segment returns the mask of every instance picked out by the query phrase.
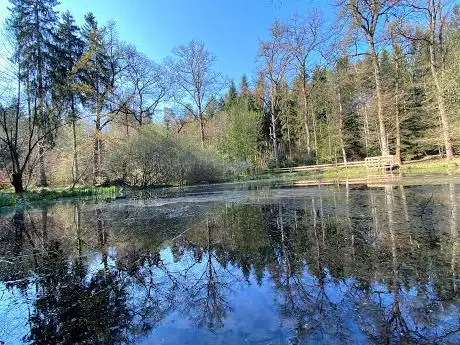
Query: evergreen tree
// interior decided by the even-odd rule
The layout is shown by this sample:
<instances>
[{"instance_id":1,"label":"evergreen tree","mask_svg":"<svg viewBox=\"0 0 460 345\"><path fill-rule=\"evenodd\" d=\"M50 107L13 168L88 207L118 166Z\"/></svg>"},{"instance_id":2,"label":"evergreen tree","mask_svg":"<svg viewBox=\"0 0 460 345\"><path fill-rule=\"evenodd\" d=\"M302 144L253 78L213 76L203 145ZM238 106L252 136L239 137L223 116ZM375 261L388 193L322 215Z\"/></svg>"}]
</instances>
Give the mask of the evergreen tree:
<instances>
[{"instance_id":1,"label":"evergreen tree","mask_svg":"<svg viewBox=\"0 0 460 345\"><path fill-rule=\"evenodd\" d=\"M29 108L29 115L39 121L41 132L46 133L52 126L51 122L56 119L49 116L51 112L46 108L50 106L49 92L51 84L51 76L53 41L57 20L57 12L54 8L60 3L56 0L9 0L12 5L10 9L11 14L6 24L15 35L20 50L15 53L21 56L21 68L22 72L21 79L24 84L27 91ZM42 186L47 186L44 157L45 151L45 146L52 144L53 137L49 136L41 143L39 152L40 170L38 184Z\"/></svg>"},{"instance_id":2,"label":"evergreen tree","mask_svg":"<svg viewBox=\"0 0 460 345\"><path fill-rule=\"evenodd\" d=\"M237 101L238 99L238 93L236 89L235 85L233 81L231 81L226 98L225 99L225 109L229 109L232 108Z\"/></svg>"},{"instance_id":3,"label":"evergreen tree","mask_svg":"<svg viewBox=\"0 0 460 345\"><path fill-rule=\"evenodd\" d=\"M94 115L93 165L93 184L97 184L101 182L102 151L103 139L103 128L109 124L112 120L107 111L114 110L110 102L115 86L116 78L120 71L118 51L115 40L113 36L113 27L107 27L99 28L96 19L92 13L85 14L85 23L82 29L82 38L85 46L84 51L76 66L79 82L78 88L81 93L83 105L87 107Z\"/></svg>"},{"instance_id":4,"label":"evergreen tree","mask_svg":"<svg viewBox=\"0 0 460 345\"><path fill-rule=\"evenodd\" d=\"M241 76L240 87L240 96L243 97L248 98L252 95L251 94L250 88L247 76L244 73L242 77Z\"/></svg>"},{"instance_id":5,"label":"evergreen tree","mask_svg":"<svg viewBox=\"0 0 460 345\"><path fill-rule=\"evenodd\" d=\"M77 183L80 177L78 166L76 125L78 118L78 103L80 94L76 85L78 81L76 70L76 65L78 61L83 53L84 45L83 41L80 37L80 32L79 28L75 23L73 16L67 11L62 16L62 20L59 24L57 32L55 36L55 44L53 53L52 86L53 99L55 103L59 103L65 110L72 127L73 139L73 153L72 168L73 184Z\"/></svg>"},{"instance_id":6,"label":"evergreen tree","mask_svg":"<svg viewBox=\"0 0 460 345\"><path fill-rule=\"evenodd\" d=\"M344 162L350 158L353 160L359 160L364 158L362 131L356 104L356 98L357 94L356 90L355 81L356 77L353 72L347 52L336 62L336 73L335 78L337 85L336 89L337 97L339 112L339 129L341 137L343 141L342 146L343 153L342 154Z\"/></svg>"}]
</instances>

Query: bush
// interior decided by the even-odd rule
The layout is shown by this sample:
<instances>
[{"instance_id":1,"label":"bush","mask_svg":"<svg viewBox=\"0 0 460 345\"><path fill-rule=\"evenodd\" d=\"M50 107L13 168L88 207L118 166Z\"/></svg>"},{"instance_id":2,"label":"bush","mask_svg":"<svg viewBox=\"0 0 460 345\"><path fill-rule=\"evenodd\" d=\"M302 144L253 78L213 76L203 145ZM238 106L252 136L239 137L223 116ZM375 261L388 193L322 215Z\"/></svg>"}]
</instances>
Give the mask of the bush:
<instances>
[{"instance_id":1,"label":"bush","mask_svg":"<svg viewBox=\"0 0 460 345\"><path fill-rule=\"evenodd\" d=\"M222 179L224 170L222 161L215 153L204 151L184 140L180 141L176 138L168 136L166 132L153 125L141 128L137 135L128 138L115 147L110 154L106 168L109 180L122 180L131 186L176 185L182 185L203 182L215 182Z\"/></svg>"}]
</instances>

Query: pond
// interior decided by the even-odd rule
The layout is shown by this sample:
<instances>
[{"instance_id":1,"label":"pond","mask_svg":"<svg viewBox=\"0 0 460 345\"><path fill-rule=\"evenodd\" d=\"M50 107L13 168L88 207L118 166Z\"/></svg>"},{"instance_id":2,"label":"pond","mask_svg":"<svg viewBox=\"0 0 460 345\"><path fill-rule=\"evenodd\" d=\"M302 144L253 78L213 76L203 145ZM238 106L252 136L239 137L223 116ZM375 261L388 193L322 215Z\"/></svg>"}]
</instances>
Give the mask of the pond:
<instances>
[{"instance_id":1,"label":"pond","mask_svg":"<svg viewBox=\"0 0 460 345\"><path fill-rule=\"evenodd\" d=\"M460 344L459 252L460 186L452 182L434 185L323 185L304 187L258 184L226 185L130 194L122 199L97 201L85 200L32 205L3 210L0 216L0 340L7 344L85 344L386 344L391 343Z\"/></svg>"}]
</instances>

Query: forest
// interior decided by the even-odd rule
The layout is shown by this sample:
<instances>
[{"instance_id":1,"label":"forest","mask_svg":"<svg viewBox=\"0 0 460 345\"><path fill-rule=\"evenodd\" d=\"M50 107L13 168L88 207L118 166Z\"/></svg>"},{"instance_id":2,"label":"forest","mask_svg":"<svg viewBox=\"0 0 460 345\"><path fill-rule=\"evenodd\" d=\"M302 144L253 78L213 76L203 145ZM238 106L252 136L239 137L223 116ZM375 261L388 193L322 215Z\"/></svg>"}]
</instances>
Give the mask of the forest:
<instances>
[{"instance_id":1,"label":"forest","mask_svg":"<svg viewBox=\"0 0 460 345\"><path fill-rule=\"evenodd\" d=\"M119 39L115 22L102 23L91 13L85 14L83 25L78 25L71 12L58 13L58 0L9 0L9 13L1 35L0 68L0 179L3 188L13 187L16 194L35 187L106 185L123 183L132 186L182 185L226 180L238 175L259 173L271 168L362 160L366 157L393 154L398 164L432 155L453 159L460 141L460 6L453 1L439 0L334 0L339 15L331 20L318 10L293 15L289 20L274 22L267 30L267 36L254 43L258 50L253 70L239 80L231 80L216 69L216 56L198 39L187 43L171 42L171 55L161 61L154 61L131 44Z\"/></svg>"}]
</instances>

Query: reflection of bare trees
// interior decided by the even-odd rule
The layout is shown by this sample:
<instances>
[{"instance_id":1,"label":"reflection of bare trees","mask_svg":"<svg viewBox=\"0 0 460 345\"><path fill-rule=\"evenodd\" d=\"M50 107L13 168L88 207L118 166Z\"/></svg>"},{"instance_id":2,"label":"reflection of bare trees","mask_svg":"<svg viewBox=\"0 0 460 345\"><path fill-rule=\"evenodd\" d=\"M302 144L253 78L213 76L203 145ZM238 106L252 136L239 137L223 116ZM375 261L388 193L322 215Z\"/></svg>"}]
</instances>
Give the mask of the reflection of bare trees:
<instances>
[{"instance_id":1,"label":"reflection of bare trees","mask_svg":"<svg viewBox=\"0 0 460 345\"><path fill-rule=\"evenodd\" d=\"M199 327L206 327L210 330L215 330L223 327L226 314L233 310L227 300L226 294L231 290L231 285L235 278L227 270L220 265L214 250L213 231L208 219L206 219L206 234L207 239L206 246L203 253L199 255L201 264L194 266L193 275L185 275L183 300L186 311ZM186 270L189 273L188 267Z\"/></svg>"},{"instance_id":2,"label":"reflection of bare trees","mask_svg":"<svg viewBox=\"0 0 460 345\"><path fill-rule=\"evenodd\" d=\"M429 275L431 279L437 279L436 283L428 281L420 282L420 270L438 270L439 267L429 267L418 260L423 246L412 239L409 212L403 186L399 187L399 197L390 185L382 191L370 191L367 217L360 220L367 222L354 229L349 227L357 222L351 220L353 208L346 207L344 213L328 214L322 206L321 197L313 198L303 215L304 222L291 224L277 221L285 225L280 229L284 234L280 241L280 267L273 276L283 297L279 304L283 317L296 320L296 334L298 338L321 339L326 342L333 338L335 343L350 343L354 335L348 331L358 326L370 343L389 343L404 341L431 342L438 338L446 340L458 331L442 321L439 297L432 289L448 281L437 273ZM289 226L296 226L296 233L306 233L307 237L301 237L305 245L301 255L289 254L289 250L299 249L295 237L285 237L289 232ZM296 266L291 259L309 262L309 272L284 269L291 265ZM450 219L452 237L456 237L452 229L456 229L456 214L452 213ZM347 192L341 202L356 203ZM342 281L340 273L344 270L354 272L352 276L345 275ZM285 219L284 210L280 206L279 219ZM372 267L371 275L364 274L366 267ZM455 264L449 271L456 275ZM365 213L360 202L359 213ZM338 195L328 202L336 202ZM282 246L285 241L291 246Z\"/></svg>"},{"instance_id":3,"label":"reflection of bare trees","mask_svg":"<svg viewBox=\"0 0 460 345\"><path fill-rule=\"evenodd\" d=\"M390 288L393 294L393 300L390 314L388 318L386 331L384 336L388 344L389 341L389 336L391 333L404 335L409 332L409 328L401 312L400 303L400 299L401 285L399 279L399 268L398 255L397 253L394 223L394 203L393 186L385 186L385 205L387 209L388 223L388 228L390 240L392 269L392 285Z\"/></svg>"},{"instance_id":4,"label":"reflection of bare trees","mask_svg":"<svg viewBox=\"0 0 460 345\"><path fill-rule=\"evenodd\" d=\"M450 239L452 243L451 265L453 294L455 296L457 293L458 288L457 287L458 273L456 267L457 263L456 262L457 257L458 237L458 228L457 219L458 207L456 199L455 188L455 184L449 184L449 204L451 209L450 220Z\"/></svg>"},{"instance_id":5,"label":"reflection of bare trees","mask_svg":"<svg viewBox=\"0 0 460 345\"><path fill-rule=\"evenodd\" d=\"M350 343L358 339L371 343L412 341L429 343L439 337L446 343L455 338L458 303L458 255L457 206L455 185L451 185L430 209L438 228L425 229L420 216L420 207L411 201L419 189L402 187L355 191L350 186L334 187L334 195L322 188L305 199L270 202L262 205L213 205L212 211L178 221L163 209L153 216L150 208L122 211L99 205L68 205L39 210L19 210L0 219L0 278L28 294L30 312L28 342L64 342L123 343L149 333L164 322L173 311L205 330L221 333L239 306L233 298L242 289L259 289L259 284L275 298L269 298L283 322L281 327L299 342ZM259 305L261 314L270 305ZM432 246L433 235L439 245Z\"/></svg>"},{"instance_id":6,"label":"reflection of bare trees","mask_svg":"<svg viewBox=\"0 0 460 345\"><path fill-rule=\"evenodd\" d=\"M336 220L335 215L330 219L326 219L321 192L318 200L312 198L310 206L312 211L303 213L305 222L293 233L288 228L294 224L285 222L284 210L279 203L279 223L285 225L279 229L284 234L281 238L282 255L278 261L283 269L277 271L276 278L279 283L279 290L283 297L280 303L280 310L283 317L295 320L295 333L297 339L313 339L325 341L332 338L337 343L346 343L350 341L346 330L343 326L343 317L340 313L338 304L331 299L327 290L337 285L328 274L326 246L330 222ZM310 261L308 257L311 252L311 275L305 272L303 265L299 266L299 262ZM297 232L310 234L306 238L302 236L299 240L294 236ZM305 239L312 244L303 243L302 245L296 242ZM301 252L296 252L299 248Z\"/></svg>"}]
</instances>

